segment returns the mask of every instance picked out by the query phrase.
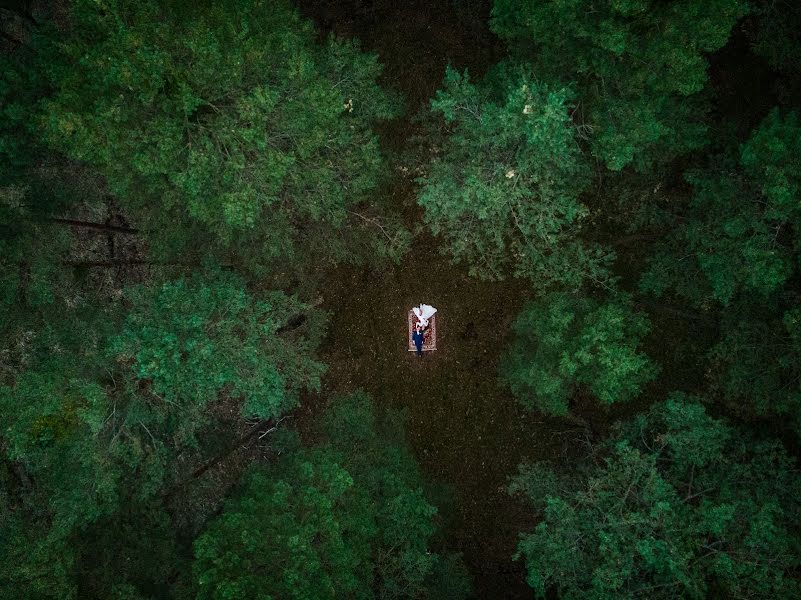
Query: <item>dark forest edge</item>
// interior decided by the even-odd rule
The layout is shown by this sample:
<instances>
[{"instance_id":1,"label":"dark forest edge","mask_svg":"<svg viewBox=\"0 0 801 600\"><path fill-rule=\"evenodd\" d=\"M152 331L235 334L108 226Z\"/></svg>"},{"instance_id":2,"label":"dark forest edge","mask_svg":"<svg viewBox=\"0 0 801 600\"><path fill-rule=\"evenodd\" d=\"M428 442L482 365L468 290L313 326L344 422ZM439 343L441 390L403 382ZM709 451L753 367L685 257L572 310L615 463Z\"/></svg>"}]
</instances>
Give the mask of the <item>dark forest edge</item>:
<instances>
[{"instance_id":1,"label":"dark forest edge","mask_svg":"<svg viewBox=\"0 0 801 600\"><path fill-rule=\"evenodd\" d=\"M401 95L380 85L381 63L355 41L323 36L286 0L215 3L75 0L50 6L21 2L1 6L0 151L0 450L0 598L465 598L471 595L470 573L442 533L432 490L405 444L403 415L379 408L362 392L330 398L305 445L285 420L306 390L319 390L326 368L316 355L331 317L317 307L318 286L325 271L344 263L376 268L401 260L414 236L399 207L377 190L389 179L376 128L403 111ZM531 527L521 534L518 554L535 595L571 598L799 597L801 482L795 457L801 432L801 160L799 7L764 1L638 0L564 3L495 0L489 26L509 50L481 79L449 68L425 116L418 180L423 219L448 256L476 277L496 281L515 276L528 283L532 298L519 315L498 376L526 408L588 426L589 451L579 464L524 463L508 490L530 502ZM708 67L739 35L774 85L753 110L726 105ZM704 374L701 382L672 381L669 357L649 355L649 338L660 313L704 325L709 339L670 339ZM601 439L573 409L577 398L588 398L600 415L624 403L640 406ZM262 440L220 474L218 464L252 439ZM475 2L452 0L456 10L476 11Z\"/></svg>"}]
</instances>

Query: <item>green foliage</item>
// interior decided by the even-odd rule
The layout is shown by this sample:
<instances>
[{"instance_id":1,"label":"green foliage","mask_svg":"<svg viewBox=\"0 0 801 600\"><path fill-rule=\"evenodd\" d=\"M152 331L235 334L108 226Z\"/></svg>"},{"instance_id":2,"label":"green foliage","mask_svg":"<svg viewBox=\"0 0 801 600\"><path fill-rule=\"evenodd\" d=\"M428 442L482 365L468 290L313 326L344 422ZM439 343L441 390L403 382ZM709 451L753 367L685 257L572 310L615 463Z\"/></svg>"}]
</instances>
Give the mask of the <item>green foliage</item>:
<instances>
[{"instance_id":1,"label":"green foliage","mask_svg":"<svg viewBox=\"0 0 801 600\"><path fill-rule=\"evenodd\" d=\"M602 465L587 464L577 472L559 478L544 466L523 468L511 491L526 494L543 520L532 532L522 536L517 556L526 559L529 583L539 598L554 589L561 598L704 598L712 596L731 597L794 598L801 590L793 574L799 565L799 482L795 463L776 442L758 440L724 422L710 417L696 399L677 395L619 429L614 439L608 443L608 456Z\"/></svg>"},{"instance_id":2,"label":"green foliage","mask_svg":"<svg viewBox=\"0 0 801 600\"><path fill-rule=\"evenodd\" d=\"M134 305L127 318L123 333L112 342L113 351L122 362L133 361L133 370L138 378L152 382L152 391L166 403L180 405L186 422L178 428L190 431L180 435L189 438L201 422L200 413L223 392L243 399L242 416L266 419L279 416L295 404L297 394L302 387L317 389L324 366L310 358L320 338L320 317L308 306L279 292L273 292L261 298L253 297L236 276L219 274L208 279L199 275L166 283L159 288L136 288L129 293ZM284 336L280 332L292 318L307 318L311 335L307 338L296 334Z\"/></svg>"},{"instance_id":3,"label":"green foliage","mask_svg":"<svg viewBox=\"0 0 801 600\"><path fill-rule=\"evenodd\" d=\"M801 223L799 160L801 153L801 126L795 113L784 115L774 109L754 131L735 157L724 156L717 159L704 171L694 171L687 176L695 191L690 207L664 242L659 244L641 281L641 289L660 295L669 291L701 308L720 307L720 339L710 353L707 372L714 389L737 414L746 418L788 416L792 426L801 432L801 396L798 384L798 337L794 278L798 275Z\"/></svg>"},{"instance_id":4,"label":"green foliage","mask_svg":"<svg viewBox=\"0 0 801 600\"><path fill-rule=\"evenodd\" d=\"M441 157L434 161L427 176L423 178L419 204L425 208L425 220L435 234L441 234L455 260L468 263L471 274L490 279L502 279L508 272L529 279L538 290L557 284L578 288L586 277L598 280L608 277L606 268L611 258L598 247L582 243L577 237L581 223L588 211L577 198L588 182L588 166L583 160L568 109L572 96L568 88L543 86L529 71L500 66L493 75L496 80L476 86L466 77L448 68L443 90L438 91L431 109L441 113L451 129Z\"/></svg>"},{"instance_id":5,"label":"green foliage","mask_svg":"<svg viewBox=\"0 0 801 600\"><path fill-rule=\"evenodd\" d=\"M4 457L0 464L0 554L5 558L0 563L0 599L15 600L20 597L37 598L75 598L75 584L71 576L74 567L75 551L58 529L50 536L48 524L39 514L35 502L30 502L21 494L15 493L15 489L26 485L25 473ZM32 513L34 518L27 517Z\"/></svg>"},{"instance_id":6,"label":"green foliage","mask_svg":"<svg viewBox=\"0 0 801 600\"><path fill-rule=\"evenodd\" d=\"M70 275L59 263L60 256L69 248L70 240L68 232L48 221L49 213L61 204L60 198L54 197L52 188L40 180L32 178L28 185L11 185L0 188L0 331L7 332L12 325L33 320L39 315L64 308L65 297L69 295L72 282Z\"/></svg>"},{"instance_id":7,"label":"green foliage","mask_svg":"<svg viewBox=\"0 0 801 600\"><path fill-rule=\"evenodd\" d=\"M116 481L119 474L115 469L111 469L96 448L93 437L101 430L106 404L104 389L93 383L71 378L69 372L60 371L65 365L56 363L51 370L25 373L12 388L6 387L0 388L0 408L7 417L3 433L8 446L7 455L11 461L25 461L28 473L37 481L37 492L45 496L56 526L67 531L76 526L92 520L107 512L116 502Z\"/></svg>"},{"instance_id":8,"label":"green foliage","mask_svg":"<svg viewBox=\"0 0 801 600\"><path fill-rule=\"evenodd\" d=\"M575 84L583 118L593 130L591 141L593 154L614 171L631 164L639 170L648 170L653 164L700 146L704 142L703 106L697 99L707 80L705 54L719 49L726 43L733 25L746 11L746 3L740 0L628 0L519 2L515 0L495 0L492 21L493 31L510 43L513 57L522 62L530 62L539 78L553 85Z\"/></svg>"},{"instance_id":9,"label":"green foliage","mask_svg":"<svg viewBox=\"0 0 801 600\"><path fill-rule=\"evenodd\" d=\"M396 223L386 222L390 244L377 227L351 217L350 212L376 186L383 168L372 124L395 114L393 103L375 82L381 69L376 56L362 53L354 43L331 38L318 45L311 26L285 1L239 0L222 5L189 3L184 0L129 2L80 0L71 4L69 30L52 34L59 43L33 43L38 57L35 68L44 73L50 93L33 106L20 105L39 138L74 160L93 165L105 175L112 190L162 253L190 250L197 235L209 238L205 251L216 250L221 257L234 257L253 270L264 270L264 264L314 248L336 259L347 257L349 239L365 235L376 239L371 251L397 256L406 240Z\"/></svg>"},{"instance_id":10,"label":"green foliage","mask_svg":"<svg viewBox=\"0 0 801 600\"><path fill-rule=\"evenodd\" d=\"M63 519L67 530L115 510L119 477L136 474L137 487L129 492L144 501L162 487L170 460L180 451L196 444L195 434L208 422L208 408L223 393L241 400L244 417L275 418L293 406L301 387L317 387L323 366L311 357L320 337L322 314L278 292L256 299L235 276L219 274L205 279L198 275L165 283L162 287L132 289L129 294L134 304L119 332L115 334L113 315L99 313L97 321L81 319L76 313L65 312L58 328L50 324L19 342L27 346L8 385L0 388L0 403L7 417L3 433L9 459L21 461L37 482L36 491L47 498L56 523ZM290 319L303 322L286 329ZM93 489L96 496L87 496L85 488Z\"/></svg>"},{"instance_id":11,"label":"green foliage","mask_svg":"<svg viewBox=\"0 0 801 600\"><path fill-rule=\"evenodd\" d=\"M36 56L26 51L18 52L2 51L0 55L0 186L11 184L26 184L26 176L31 168L42 155L42 145L31 123L33 108L37 102L47 91L47 79L43 70L38 66ZM31 43L37 46L45 55L55 51L54 45L56 36L50 27L41 27L30 32Z\"/></svg>"},{"instance_id":12,"label":"green foliage","mask_svg":"<svg viewBox=\"0 0 801 600\"><path fill-rule=\"evenodd\" d=\"M6 501L15 507L0 523L4 555L16 557L14 565L0 576L0 596L72 598L78 592L86 598L130 597L139 590L175 588L175 572L181 568L174 545L175 525L160 512L159 494L185 470L176 458L199 458L198 434L209 422L209 409L221 393L241 399L245 417L275 418L292 406L301 387L317 385L323 367L310 357L320 338L322 314L276 291L256 299L236 276L213 273L205 277L198 274L151 288L139 287L128 292L133 306L124 322L94 298L88 311L81 302L44 311L31 329L3 347L3 383L0 387L0 409L5 417L2 433L3 459L13 464L17 478ZM150 535L164 543L139 538Z\"/></svg>"},{"instance_id":13,"label":"green foliage","mask_svg":"<svg viewBox=\"0 0 801 600\"><path fill-rule=\"evenodd\" d=\"M656 376L659 368L637 348L649 330L649 323L643 315L634 312L629 298L623 295L602 304L587 297L577 297L562 293L553 293L527 306L515 322L515 341L503 360L501 368L502 379L511 386L513 393L525 406L555 415L567 415L570 400L580 386L585 386L602 405L629 400L638 394L642 386Z\"/></svg>"},{"instance_id":14,"label":"green foliage","mask_svg":"<svg viewBox=\"0 0 801 600\"><path fill-rule=\"evenodd\" d=\"M432 519L436 511L423 497L419 470L397 437L400 433L395 426L387 430L377 421L368 397L361 393L335 400L323 419L328 442L315 447L297 450L269 467L252 470L239 494L226 504L224 512L195 543L195 566L200 598L374 598L416 598L426 594L426 581L441 559L427 550L427 543L434 531ZM456 590L464 589L464 581L456 578Z\"/></svg>"},{"instance_id":15,"label":"green foliage","mask_svg":"<svg viewBox=\"0 0 801 600\"><path fill-rule=\"evenodd\" d=\"M373 126L397 114L397 103L376 84L382 67L354 41L319 37L289 1L76 0L54 9L53 23L26 22L19 47L0 44L0 511L0 599L291 598L466 598L470 580L459 556L438 554L438 513L405 442L401 416L376 410L365 394L334 398L304 447L291 431L270 437L277 459L252 466L236 492L221 506L242 461L218 478L229 444L243 433L214 412L273 420L295 407L301 390L319 390L324 366L313 358L323 333L324 314L280 289L306 287L331 264L400 257L411 236L377 187L386 171ZM744 0L544 0L536 3L496 0L491 27L509 44L510 55L478 83L449 68L430 110L442 126L432 136L433 161L420 181L426 223L453 258L482 279L524 278L541 295L522 311L500 373L522 404L553 415L567 415L572 398L587 391L603 407L635 398L659 369L640 349L650 325L626 294L599 299L578 295L588 281L610 288L612 252L596 243L609 224L635 233L677 224L653 257L640 289L676 295L697 307L720 309L720 337L702 365L719 406L747 420L766 417L801 428L801 311L798 307L801 126L795 113L771 112L742 147L687 172L695 194L686 208L676 195L674 159L706 143L706 55L721 48L746 8ZM799 598L801 491L797 466L781 446L707 413L698 399L678 395L614 429L611 439L570 472L542 463L523 465L509 490L532 501L537 521L518 546L536 595L570 598ZM56 223L57 217L94 218L121 214L141 232L135 256L155 259L133 287L125 269L89 273L67 265L76 256L93 256L97 240ZM782 4L755 0L756 19L745 24L758 52L778 71L798 72L798 49L792 34L798 11ZM177 260L184 276L164 281L163 265L172 273ZM192 264L225 266L187 275Z\"/></svg>"},{"instance_id":16,"label":"green foliage","mask_svg":"<svg viewBox=\"0 0 801 600\"><path fill-rule=\"evenodd\" d=\"M270 471L254 470L249 475L239 497L227 504L224 512L195 543L196 563L200 598L333 598L337 593L351 597L365 597L364 589L369 587L369 542L374 526L369 517L367 499L349 491L353 486L353 480L329 450L310 450L290 456L277 468Z\"/></svg>"},{"instance_id":17,"label":"green foliage","mask_svg":"<svg viewBox=\"0 0 801 600\"><path fill-rule=\"evenodd\" d=\"M433 519L437 509L428 503L423 493L423 481L417 465L405 445L401 416L397 414L377 414L369 397L362 392L349 397L334 399L331 408L323 417L323 431L332 448L346 458L348 470L356 483L366 491L374 506L372 510L377 529L373 545L373 562L375 575L380 583L378 596L384 598L398 598L419 597L425 592L427 578L432 575L442 558L428 551L428 544L435 531Z\"/></svg>"},{"instance_id":18,"label":"green foliage","mask_svg":"<svg viewBox=\"0 0 801 600\"><path fill-rule=\"evenodd\" d=\"M126 398L94 382L80 379L63 352L47 364L21 374L13 387L0 387L0 409L6 417L2 434L6 445L3 459L13 464L17 479L9 488L13 505L0 520L0 550L7 559L0 577L0 597L75 598L79 584L97 564L96 558L86 564L85 551L95 549L104 532L115 532L102 546L104 559L109 560L124 548L133 553L133 543L144 531L144 518L125 521L131 503L153 495L163 479L167 453L163 440L156 441L148 432L144 415L127 409ZM129 556L124 568L95 595L82 593L80 597L105 597L111 585L118 583L135 567ZM137 574L148 582L159 573L150 566ZM140 560L154 551L156 544L152 539ZM124 526L137 533L135 537L122 538ZM163 530L153 536L160 540L167 539ZM98 522L106 523L95 531ZM157 434L152 422L146 421Z\"/></svg>"},{"instance_id":19,"label":"green foliage","mask_svg":"<svg viewBox=\"0 0 801 600\"><path fill-rule=\"evenodd\" d=\"M797 199L801 193L801 128L795 113L783 117L774 109L741 149L739 165L726 161L716 169L689 174L688 179L695 187L695 195L687 218L658 250L642 282L643 289L659 294L669 287L697 305L713 300L725 305L744 293L763 299L779 290L797 269L800 238L801 212Z\"/></svg>"},{"instance_id":20,"label":"green foliage","mask_svg":"<svg viewBox=\"0 0 801 600\"><path fill-rule=\"evenodd\" d=\"M178 540L179 534L174 522L165 508L157 500L146 503L127 505L124 510L106 519L102 519L87 529L75 544L79 549L79 580L81 584L80 598L114 599L123 600L145 600L151 598L172 598L180 600L183 587L178 575L189 571L190 565L188 559L181 556Z\"/></svg>"},{"instance_id":21,"label":"green foliage","mask_svg":"<svg viewBox=\"0 0 801 600\"><path fill-rule=\"evenodd\" d=\"M756 306L739 304L724 313L721 323L721 338L711 351L709 372L713 389L721 395L731 411L743 418L764 417L781 417L801 436L801 328L801 310L794 308L783 311L773 302Z\"/></svg>"}]
</instances>

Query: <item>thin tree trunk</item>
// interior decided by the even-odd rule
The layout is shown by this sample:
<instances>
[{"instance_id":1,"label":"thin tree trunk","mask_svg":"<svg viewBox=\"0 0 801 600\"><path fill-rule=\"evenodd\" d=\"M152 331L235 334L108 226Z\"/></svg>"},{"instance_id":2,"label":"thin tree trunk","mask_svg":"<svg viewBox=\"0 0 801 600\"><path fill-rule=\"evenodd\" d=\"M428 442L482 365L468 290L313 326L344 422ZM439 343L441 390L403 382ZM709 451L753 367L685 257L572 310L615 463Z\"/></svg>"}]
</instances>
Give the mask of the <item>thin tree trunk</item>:
<instances>
[{"instance_id":1,"label":"thin tree trunk","mask_svg":"<svg viewBox=\"0 0 801 600\"><path fill-rule=\"evenodd\" d=\"M102 223L89 222L72 219L60 218L51 218L51 221L76 227L80 227L119 233L134 234L138 234L140 230L133 228Z\"/></svg>"},{"instance_id":2,"label":"thin tree trunk","mask_svg":"<svg viewBox=\"0 0 801 600\"><path fill-rule=\"evenodd\" d=\"M167 266L171 265L182 266L190 266L183 263L177 263L159 262L147 260L133 259L118 259L114 260L77 260L73 261L69 260L62 261L62 265L76 267L87 267L110 268L122 266L136 266L140 265L157 266Z\"/></svg>"}]
</instances>

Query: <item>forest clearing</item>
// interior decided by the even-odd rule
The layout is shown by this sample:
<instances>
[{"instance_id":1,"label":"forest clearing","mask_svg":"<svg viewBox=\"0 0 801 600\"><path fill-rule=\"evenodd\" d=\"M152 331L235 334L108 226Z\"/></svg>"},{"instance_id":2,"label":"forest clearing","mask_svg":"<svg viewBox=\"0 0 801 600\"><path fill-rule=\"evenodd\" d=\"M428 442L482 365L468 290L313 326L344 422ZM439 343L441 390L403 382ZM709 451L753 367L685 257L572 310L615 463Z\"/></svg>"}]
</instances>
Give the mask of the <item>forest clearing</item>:
<instances>
[{"instance_id":1,"label":"forest clearing","mask_svg":"<svg viewBox=\"0 0 801 600\"><path fill-rule=\"evenodd\" d=\"M479 598L797 598L801 593L801 481L798 464L801 423L801 41L801 9L789 3L735 0L234 0L226 3L177 0L13 0L0 5L0 524L0 598L125 600L390 598L427 600ZM415 355L413 306L436 306L435 347Z\"/></svg>"}]
</instances>

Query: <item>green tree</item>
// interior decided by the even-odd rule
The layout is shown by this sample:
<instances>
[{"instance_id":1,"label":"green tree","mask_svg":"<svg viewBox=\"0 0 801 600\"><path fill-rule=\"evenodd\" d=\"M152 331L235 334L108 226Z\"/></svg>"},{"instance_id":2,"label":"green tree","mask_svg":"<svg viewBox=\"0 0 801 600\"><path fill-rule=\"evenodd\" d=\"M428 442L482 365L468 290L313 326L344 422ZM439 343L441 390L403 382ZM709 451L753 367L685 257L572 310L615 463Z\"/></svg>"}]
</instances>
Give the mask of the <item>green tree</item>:
<instances>
[{"instance_id":1,"label":"green tree","mask_svg":"<svg viewBox=\"0 0 801 600\"><path fill-rule=\"evenodd\" d=\"M76 297L80 295L72 272L61 263L71 250L72 240L69 230L49 219L68 202L67 194L57 192L57 186L67 184L62 179L48 180L29 170L25 172L31 177L26 183L0 185L0 332L7 340L15 335L14 331L36 329L47 317L76 303Z\"/></svg>"},{"instance_id":2,"label":"green tree","mask_svg":"<svg viewBox=\"0 0 801 600\"><path fill-rule=\"evenodd\" d=\"M801 152L801 126L795 113L783 114L773 109L736 154L714 158L706 169L693 171L686 176L695 188L692 200L665 240L657 245L640 283L642 290L658 295L671 293L719 318L720 339L710 352L707 373L714 388L728 405L744 418L789 416L791 424L801 431L801 396L798 383L797 295L795 287L801 249L801 208L798 204L801 188L799 156Z\"/></svg>"},{"instance_id":3,"label":"green tree","mask_svg":"<svg viewBox=\"0 0 801 600\"><path fill-rule=\"evenodd\" d=\"M580 387L585 386L602 405L629 400L638 394L642 386L656 376L658 368L648 357L637 349L650 327L647 318L634 311L630 299L624 294L602 304L588 297L553 293L540 300L529 304L514 323L516 338L501 362L501 376L521 403L553 415L568 415L570 400Z\"/></svg>"},{"instance_id":4,"label":"green tree","mask_svg":"<svg viewBox=\"0 0 801 600\"><path fill-rule=\"evenodd\" d=\"M293 298L276 291L256 298L246 290L241 279L231 274L220 274L209 277L198 275L167 282L160 287L138 287L128 292L134 306L127 316L122 334L112 341L112 350L119 361L130 362L134 373L139 379L151 382L152 392L165 406L178 405L184 422L174 425L183 437L191 438L191 431L199 427L204 409L222 393L243 399L242 416L266 419L278 417L294 405L301 388L317 389L324 367L311 356L322 336L322 314ZM294 320L303 322L303 328L293 328L288 324Z\"/></svg>"},{"instance_id":5,"label":"green tree","mask_svg":"<svg viewBox=\"0 0 801 600\"><path fill-rule=\"evenodd\" d=\"M786 72L791 75L795 75L801 72L801 44L796 33L801 22L801 8L796 3L787 1L754 0L752 2L755 24L749 31L753 46L755 52L765 58L773 69Z\"/></svg>"},{"instance_id":6,"label":"green tree","mask_svg":"<svg viewBox=\"0 0 801 600\"><path fill-rule=\"evenodd\" d=\"M137 224L148 232L155 250L164 253L197 253L195 241L200 235L208 241L202 252L214 251L255 271L265 272L268 265L304 253L338 260L351 257L365 236L373 240L371 252L396 256L407 239L396 223L382 222L381 209L357 209L377 183L383 169L373 124L394 115L394 105L376 83L381 68L375 56L362 53L355 43L331 38L318 45L311 26L285 1L236 0L223 6L182 0L136 2L80 0L71 4L68 30L34 37L32 49L38 58L33 68L44 74L48 93L32 106L17 101L14 116L25 121L34 136L73 159L97 167Z\"/></svg>"},{"instance_id":7,"label":"green tree","mask_svg":"<svg viewBox=\"0 0 801 600\"><path fill-rule=\"evenodd\" d=\"M568 107L573 95L567 88L541 85L529 71L502 65L479 86L472 84L467 77L448 68L443 89L438 91L431 109L442 114L450 129L441 156L435 159L422 183L419 204L425 208L425 221L434 233L443 236L447 249L456 261L467 262L471 274L490 279L500 279L509 273L526 278L539 290L557 284L578 288L586 277L601 280L608 277L606 270L611 256L598 247L580 242L578 236L580 225L589 212L577 199L588 181L588 165L583 161L578 142L578 133L571 120Z\"/></svg>"},{"instance_id":8,"label":"green tree","mask_svg":"<svg viewBox=\"0 0 801 600\"><path fill-rule=\"evenodd\" d=\"M632 165L639 170L649 170L654 163L701 146L704 141L704 105L698 100L707 80L705 54L723 47L733 26L746 13L746 3L740 0L628 0L519 2L515 0L496 0L493 7L492 30L508 42L515 61L530 63L541 80L555 86L575 84L578 107L576 116L592 128L590 142L593 154L614 171Z\"/></svg>"},{"instance_id":9,"label":"green tree","mask_svg":"<svg viewBox=\"0 0 801 600\"><path fill-rule=\"evenodd\" d=\"M250 597L255 598L424 598L428 581L443 558L428 551L428 543L435 529L433 518L437 510L424 499L420 471L398 437L397 421L382 422L377 419L368 397L360 393L335 400L322 419L327 442L311 448L296 449L273 465L252 470L238 495L227 503L224 511L195 543L195 566L200 598ZM465 590L462 581L457 588Z\"/></svg>"},{"instance_id":10,"label":"green tree","mask_svg":"<svg viewBox=\"0 0 801 600\"><path fill-rule=\"evenodd\" d=\"M124 398L99 383L80 377L91 373L91 357L84 354L76 362L66 349L56 349L53 358L18 376L13 386L0 386L0 408L5 416L3 431L3 461L14 475L6 490L6 504L0 523L0 550L6 558L0 570L0 597L77 598L81 571L93 569L82 562L81 555L99 536L84 537L96 522L113 520L117 532L127 513L123 509L131 498L141 500L153 495L164 477L165 444L156 445L141 414L125 411ZM102 548L111 557L124 541L118 537L115 543ZM120 572L116 584L124 580Z\"/></svg>"},{"instance_id":11,"label":"green tree","mask_svg":"<svg viewBox=\"0 0 801 600\"><path fill-rule=\"evenodd\" d=\"M48 92L46 75L38 62L37 55L27 50L32 47L39 48L44 55L55 52L54 44L56 37L50 27L25 27L28 38L27 48L14 51L0 51L0 186L5 186L11 183L25 183L29 169L41 158L43 151L41 142L31 126L30 120L33 116L35 104ZM6 31L7 22L4 18L0 23L0 30L3 34L10 35ZM20 46L24 43L19 41Z\"/></svg>"},{"instance_id":12,"label":"green tree","mask_svg":"<svg viewBox=\"0 0 801 600\"><path fill-rule=\"evenodd\" d=\"M795 307L785 309L781 307L793 305L795 299L792 295L782 302L774 300L766 303L738 303L725 311L721 317L720 339L710 351L708 373L713 390L717 392L732 412L745 419L769 417L791 427L801 437L801 310Z\"/></svg>"},{"instance_id":13,"label":"green tree","mask_svg":"<svg viewBox=\"0 0 801 600\"><path fill-rule=\"evenodd\" d=\"M257 469L250 473L239 496L227 504L224 512L195 543L200 598L334 598L338 594L350 597L367 597L370 583L370 540L374 527L366 500L351 492L353 480L334 455L327 450L309 450L294 454L283 461L279 468L268 471Z\"/></svg>"},{"instance_id":14,"label":"green tree","mask_svg":"<svg viewBox=\"0 0 801 600\"><path fill-rule=\"evenodd\" d=\"M801 590L793 572L798 569L801 546L799 534L799 482L796 465L778 442L759 440L723 420L710 417L696 399L678 394L620 428L607 446L607 455L602 464L588 463L570 474L559 474L542 464L523 466L510 489L529 498L542 520L533 532L522 535L517 556L526 559L529 584L540 598L553 589L563 598L704 598L708 597L795 598Z\"/></svg>"},{"instance_id":15,"label":"green tree","mask_svg":"<svg viewBox=\"0 0 801 600\"><path fill-rule=\"evenodd\" d=\"M243 416L265 419L278 416L292 407L301 387L317 385L322 368L311 356L320 334L322 314L276 291L256 299L236 276L213 273L205 278L198 274L149 288L135 288L127 294L133 305L125 318L98 300L56 306L40 315L35 329L3 341L3 380L0 386L0 410L5 415L2 432L2 456L10 484L3 501L9 509L0 521L0 551L15 560L5 562L0 573L0 597L106 598L136 590L171 587L178 564L175 527L163 513L161 493L205 457L202 432L210 430L210 409L225 395L241 403ZM154 536L160 543L142 544L136 532Z\"/></svg>"},{"instance_id":16,"label":"green tree","mask_svg":"<svg viewBox=\"0 0 801 600\"><path fill-rule=\"evenodd\" d=\"M695 193L687 215L665 243L658 247L649 270L643 277L642 288L658 294L669 288L699 306L714 300L724 306L743 294L763 299L781 289L796 270L800 243L801 208L796 200L801 193L801 127L794 112L783 116L774 109L741 148L738 163L722 156L709 170L691 172L686 178L694 185Z\"/></svg>"}]
</instances>

